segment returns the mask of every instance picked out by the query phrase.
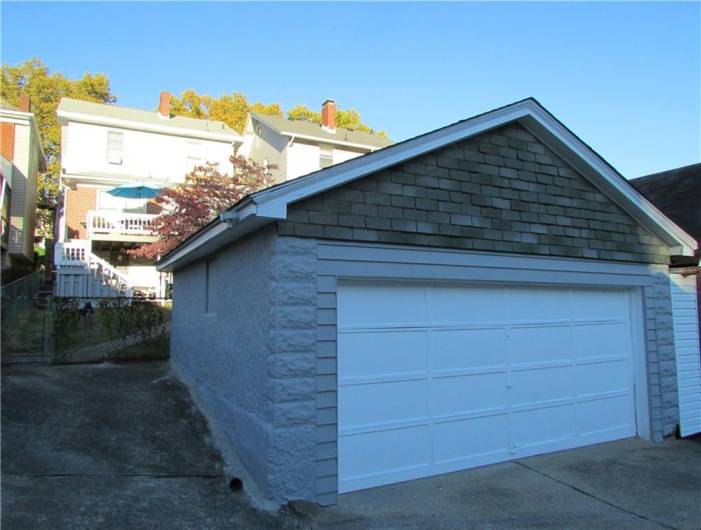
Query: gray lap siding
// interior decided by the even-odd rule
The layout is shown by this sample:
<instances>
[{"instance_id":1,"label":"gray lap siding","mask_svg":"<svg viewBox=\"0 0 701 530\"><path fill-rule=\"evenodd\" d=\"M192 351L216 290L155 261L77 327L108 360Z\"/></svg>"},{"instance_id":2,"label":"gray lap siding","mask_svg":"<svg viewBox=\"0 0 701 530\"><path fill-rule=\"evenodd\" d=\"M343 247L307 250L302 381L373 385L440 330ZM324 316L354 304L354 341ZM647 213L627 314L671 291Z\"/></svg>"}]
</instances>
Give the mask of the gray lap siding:
<instances>
[{"instance_id":1,"label":"gray lap siding","mask_svg":"<svg viewBox=\"0 0 701 530\"><path fill-rule=\"evenodd\" d=\"M669 263L667 247L600 192L521 126L512 124L447 147L292 205L288 209L288 220L279 223L279 234L304 237L433 246L451 248L648 263Z\"/></svg>"}]
</instances>

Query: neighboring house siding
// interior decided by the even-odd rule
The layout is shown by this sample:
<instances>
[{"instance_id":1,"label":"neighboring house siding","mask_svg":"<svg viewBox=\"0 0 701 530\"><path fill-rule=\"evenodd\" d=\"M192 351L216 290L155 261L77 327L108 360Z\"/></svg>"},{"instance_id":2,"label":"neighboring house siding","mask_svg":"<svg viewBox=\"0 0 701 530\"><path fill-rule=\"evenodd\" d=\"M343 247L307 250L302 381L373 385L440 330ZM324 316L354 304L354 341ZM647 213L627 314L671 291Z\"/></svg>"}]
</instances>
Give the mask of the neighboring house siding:
<instances>
[{"instance_id":1,"label":"neighboring house siding","mask_svg":"<svg viewBox=\"0 0 701 530\"><path fill-rule=\"evenodd\" d=\"M300 141L295 141L287 150L287 156L288 160L287 167L287 181L304 175L319 170L320 166L320 149L319 145Z\"/></svg>"},{"instance_id":2,"label":"neighboring house siding","mask_svg":"<svg viewBox=\"0 0 701 530\"><path fill-rule=\"evenodd\" d=\"M78 186L76 190L68 189L66 192L66 227L68 239L87 239L88 237L86 226L87 212L96 208L97 196L97 188Z\"/></svg>"},{"instance_id":3,"label":"neighboring house siding","mask_svg":"<svg viewBox=\"0 0 701 530\"><path fill-rule=\"evenodd\" d=\"M171 361L176 370L187 380L205 411L233 440L249 474L270 498L280 502L294 498L297 493L312 496L314 485L310 472L299 464L306 461L313 467L315 451L313 414L315 410L315 365L308 355L314 349L316 315L313 267L316 263L315 256L307 256L308 241L292 247L277 248L278 239L273 229L268 229L229 247L209 263L211 314L205 314L205 260L177 272L175 277L171 351Z\"/></svg>"},{"instance_id":4,"label":"neighboring house siding","mask_svg":"<svg viewBox=\"0 0 701 530\"><path fill-rule=\"evenodd\" d=\"M668 264L667 247L594 187L521 126L512 124L440 150L293 205L289 208L288 221L279 223L280 233L284 235L436 246L455 248L635 262Z\"/></svg>"},{"instance_id":5,"label":"neighboring house siding","mask_svg":"<svg viewBox=\"0 0 701 530\"><path fill-rule=\"evenodd\" d=\"M251 143L244 148L244 154L252 160L260 164L269 163L267 164L278 166L272 173L276 182L284 181L288 170L287 155L287 138L278 134L264 125L255 123L254 122L255 132L251 132L247 140Z\"/></svg>"},{"instance_id":6,"label":"neighboring house siding","mask_svg":"<svg viewBox=\"0 0 701 530\"><path fill-rule=\"evenodd\" d=\"M62 165L69 174L95 173L129 175L132 179L151 178L172 183L182 182L186 174L192 170L195 165L207 162L218 163L222 172L232 174L233 167L229 160L234 151L230 142L206 140L173 135L74 122L70 122L67 127L62 128L64 147L62 154ZM109 132L122 133L122 163L109 163L107 154Z\"/></svg>"},{"instance_id":7,"label":"neighboring house siding","mask_svg":"<svg viewBox=\"0 0 701 530\"><path fill-rule=\"evenodd\" d=\"M370 151L365 152L351 151L342 149L334 148L332 153L333 159L333 163L336 164L361 156L365 154Z\"/></svg>"},{"instance_id":8,"label":"neighboring house siding","mask_svg":"<svg viewBox=\"0 0 701 530\"><path fill-rule=\"evenodd\" d=\"M34 148L32 144L31 130L28 125L14 124L14 151L13 160L14 166L13 177L12 200L10 206L10 225L8 251L12 254L21 254L27 259L33 259L34 209L36 178L36 174L32 172L32 158Z\"/></svg>"}]
</instances>

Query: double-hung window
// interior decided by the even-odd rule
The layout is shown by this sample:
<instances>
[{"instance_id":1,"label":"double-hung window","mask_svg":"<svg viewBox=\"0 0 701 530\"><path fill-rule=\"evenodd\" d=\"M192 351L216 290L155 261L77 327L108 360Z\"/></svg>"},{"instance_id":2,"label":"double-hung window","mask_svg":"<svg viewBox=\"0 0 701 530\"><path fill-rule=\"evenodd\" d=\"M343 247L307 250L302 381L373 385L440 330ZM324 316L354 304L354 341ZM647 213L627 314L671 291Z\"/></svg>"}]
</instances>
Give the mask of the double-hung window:
<instances>
[{"instance_id":1,"label":"double-hung window","mask_svg":"<svg viewBox=\"0 0 701 530\"><path fill-rule=\"evenodd\" d=\"M110 164L121 165L123 161L123 133L115 131L108 131L107 144L107 162Z\"/></svg>"}]
</instances>

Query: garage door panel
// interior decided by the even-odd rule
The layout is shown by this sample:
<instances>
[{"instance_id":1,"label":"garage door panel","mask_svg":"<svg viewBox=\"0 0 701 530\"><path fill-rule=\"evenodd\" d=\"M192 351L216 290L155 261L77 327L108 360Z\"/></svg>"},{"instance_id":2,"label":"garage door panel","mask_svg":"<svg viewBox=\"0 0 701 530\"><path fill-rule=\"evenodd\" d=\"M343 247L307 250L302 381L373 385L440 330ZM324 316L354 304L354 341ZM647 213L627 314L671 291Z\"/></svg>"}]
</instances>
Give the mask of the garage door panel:
<instances>
[{"instance_id":1,"label":"garage door panel","mask_svg":"<svg viewBox=\"0 0 701 530\"><path fill-rule=\"evenodd\" d=\"M351 353L339 357L339 372L344 378L375 376L381 376L389 374L425 372L427 364L425 341L426 332L422 330L410 331L367 332L339 333L338 342L338 350Z\"/></svg>"},{"instance_id":2,"label":"garage door panel","mask_svg":"<svg viewBox=\"0 0 701 530\"><path fill-rule=\"evenodd\" d=\"M450 330L433 330L429 336L429 357L431 364L431 369L435 371L444 370L460 370L481 369L492 366L505 366L507 361L506 350L506 334L503 328L496 328L492 329Z\"/></svg>"},{"instance_id":3,"label":"garage door panel","mask_svg":"<svg viewBox=\"0 0 701 530\"><path fill-rule=\"evenodd\" d=\"M574 407L573 402L560 405L535 408L513 412L511 417L512 435L513 442L517 448L524 447L530 447L551 442L557 440L573 437L575 432Z\"/></svg>"},{"instance_id":4,"label":"garage door panel","mask_svg":"<svg viewBox=\"0 0 701 530\"><path fill-rule=\"evenodd\" d=\"M534 321L549 322L562 320L565 316L564 311L569 312L569 293L567 289L543 287L510 287L506 297L506 307L510 321L515 322L529 322Z\"/></svg>"},{"instance_id":5,"label":"garage door panel","mask_svg":"<svg viewBox=\"0 0 701 530\"><path fill-rule=\"evenodd\" d=\"M454 414L466 414L488 409L505 409L507 405L507 373L492 373L488 374L444 377L434 377L431 384L430 399L431 403L430 412L435 417Z\"/></svg>"},{"instance_id":6,"label":"garage door panel","mask_svg":"<svg viewBox=\"0 0 701 530\"><path fill-rule=\"evenodd\" d=\"M577 324L572 327L573 339L573 350L577 359L588 359L611 356L629 355L630 349L630 330L628 322L624 321L593 324Z\"/></svg>"},{"instance_id":7,"label":"garage door panel","mask_svg":"<svg viewBox=\"0 0 701 530\"><path fill-rule=\"evenodd\" d=\"M514 368L525 367L533 363L544 364L569 362L571 358L571 350L569 346L571 339L570 326L560 325L539 325L541 326L518 327L510 329L509 348L509 358Z\"/></svg>"},{"instance_id":8,"label":"garage door panel","mask_svg":"<svg viewBox=\"0 0 701 530\"><path fill-rule=\"evenodd\" d=\"M459 325L467 322L476 326L503 323L505 319L504 310L503 289L491 287L470 287L455 285L442 286L429 288L428 293L430 302L428 306L428 315L430 322L446 325ZM479 305L474 303L474 299L480 299Z\"/></svg>"},{"instance_id":9,"label":"garage door panel","mask_svg":"<svg viewBox=\"0 0 701 530\"><path fill-rule=\"evenodd\" d=\"M440 283L347 284L340 281L338 296L338 394L340 491L349 491L635 435L635 415L629 293L622 290L532 286L451 285Z\"/></svg>"},{"instance_id":10,"label":"garage door panel","mask_svg":"<svg viewBox=\"0 0 701 530\"><path fill-rule=\"evenodd\" d=\"M578 403L577 410L578 427L583 435L601 432L623 430L630 436L635 435L635 426L630 417L630 410L632 406L631 396L625 392L625 394L604 399L599 399L583 400Z\"/></svg>"},{"instance_id":11,"label":"garage door panel","mask_svg":"<svg viewBox=\"0 0 701 530\"><path fill-rule=\"evenodd\" d=\"M507 432L508 419L506 413L497 415L435 423L433 430L433 454L435 463L442 463L460 461L472 461L486 455L502 454L507 456L509 449L509 442Z\"/></svg>"},{"instance_id":12,"label":"garage door panel","mask_svg":"<svg viewBox=\"0 0 701 530\"><path fill-rule=\"evenodd\" d=\"M345 428L356 428L362 426L374 426L380 428L387 423L421 419L425 420L428 413L428 382L424 379L409 381L401 381L343 386L339 386L338 390L340 407L339 414L343 416Z\"/></svg>"},{"instance_id":13,"label":"garage door panel","mask_svg":"<svg viewBox=\"0 0 701 530\"><path fill-rule=\"evenodd\" d=\"M379 475L420 467L428 466L430 455L428 426L423 425L411 427L353 435L339 439L339 453L344 456L339 461L340 475L346 479L351 480L366 476Z\"/></svg>"},{"instance_id":14,"label":"garage door panel","mask_svg":"<svg viewBox=\"0 0 701 530\"><path fill-rule=\"evenodd\" d=\"M343 295L343 303L338 305L338 320L343 326L352 327L373 327L411 325L426 323L425 289L421 286L416 286L395 284L364 284L360 283L344 290Z\"/></svg>"},{"instance_id":15,"label":"garage door panel","mask_svg":"<svg viewBox=\"0 0 701 530\"><path fill-rule=\"evenodd\" d=\"M614 360L606 362L596 362L578 365L575 369L575 375L574 379L575 391L578 396L594 396L611 392L630 391L632 384L632 369L630 359L623 357L618 360Z\"/></svg>"},{"instance_id":16,"label":"garage door panel","mask_svg":"<svg viewBox=\"0 0 701 530\"><path fill-rule=\"evenodd\" d=\"M543 403L557 399L567 399L572 395L573 371L572 366L560 366L546 369L515 371L511 373L511 389L510 393L511 403L515 406Z\"/></svg>"},{"instance_id":17,"label":"garage door panel","mask_svg":"<svg viewBox=\"0 0 701 530\"><path fill-rule=\"evenodd\" d=\"M576 320L597 320L618 319L629 312L629 301L624 291L618 290L607 290L601 289L581 290L574 290L575 301L572 305L572 317Z\"/></svg>"}]
</instances>

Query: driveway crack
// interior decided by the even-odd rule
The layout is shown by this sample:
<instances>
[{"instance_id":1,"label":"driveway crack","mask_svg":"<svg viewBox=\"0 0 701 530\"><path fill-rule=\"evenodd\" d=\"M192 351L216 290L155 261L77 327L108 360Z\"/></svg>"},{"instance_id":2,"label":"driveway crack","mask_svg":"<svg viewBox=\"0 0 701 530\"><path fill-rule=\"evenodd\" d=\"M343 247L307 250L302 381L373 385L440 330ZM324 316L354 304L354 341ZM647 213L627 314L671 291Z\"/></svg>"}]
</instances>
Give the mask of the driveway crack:
<instances>
[{"instance_id":1,"label":"driveway crack","mask_svg":"<svg viewBox=\"0 0 701 530\"><path fill-rule=\"evenodd\" d=\"M525 464L521 461L517 460L512 462L513 463L553 481L597 501L622 512L635 517L639 519L654 523L671 530L682 530L677 527L675 527L663 522L632 511L617 505L611 502L596 496L584 490L566 482L548 474Z\"/></svg>"}]
</instances>

